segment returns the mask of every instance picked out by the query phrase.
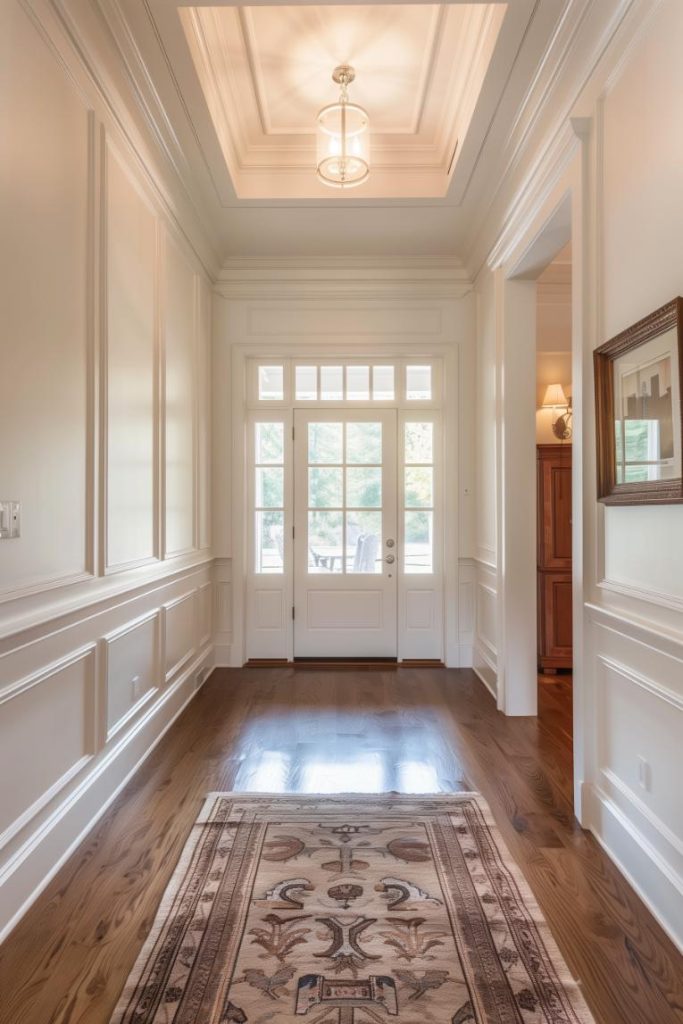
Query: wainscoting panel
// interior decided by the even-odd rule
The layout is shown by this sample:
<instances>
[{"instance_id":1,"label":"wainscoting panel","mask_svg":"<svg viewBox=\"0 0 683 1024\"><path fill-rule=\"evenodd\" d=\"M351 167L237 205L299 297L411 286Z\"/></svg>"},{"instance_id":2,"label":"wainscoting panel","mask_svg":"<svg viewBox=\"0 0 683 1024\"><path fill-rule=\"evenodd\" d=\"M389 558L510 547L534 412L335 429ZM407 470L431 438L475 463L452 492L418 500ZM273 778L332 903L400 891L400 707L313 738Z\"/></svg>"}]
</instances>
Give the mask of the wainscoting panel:
<instances>
[{"instance_id":1,"label":"wainscoting panel","mask_svg":"<svg viewBox=\"0 0 683 1024\"><path fill-rule=\"evenodd\" d=\"M106 705L106 736L107 742L150 700L160 685L160 663L159 658L161 633L159 613L155 611L103 638Z\"/></svg>"},{"instance_id":2,"label":"wainscoting panel","mask_svg":"<svg viewBox=\"0 0 683 1024\"><path fill-rule=\"evenodd\" d=\"M683 946L683 806L680 789L683 776L683 642L674 653L670 635L664 636L609 613L590 607L589 612L595 649L595 729L596 769L595 782L587 788L588 824L643 897L669 933Z\"/></svg>"},{"instance_id":3,"label":"wainscoting panel","mask_svg":"<svg viewBox=\"0 0 683 1024\"><path fill-rule=\"evenodd\" d=\"M191 591L164 605L163 611L165 646L165 681L170 681L196 652L197 638L197 627L195 619L197 602L197 595L195 591Z\"/></svg>"},{"instance_id":4,"label":"wainscoting panel","mask_svg":"<svg viewBox=\"0 0 683 1024\"><path fill-rule=\"evenodd\" d=\"M0 806L0 939L39 892L84 832L88 830L205 678L213 663L210 560L102 602L23 631L0 645Z\"/></svg>"},{"instance_id":5,"label":"wainscoting panel","mask_svg":"<svg viewBox=\"0 0 683 1024\"><path fill-rule=\"evenodd\" d=\"M95 644L91 645L54 664L38 668L32 675L20 680L0 694L0 733L3 738L0 747L0 848L79 772L95 753L96 719L96 699Z\"/></svg>"},{"instance_id":6,"label":"wainscoting panel","mask_svg":"<svg viewBox=\"0 0 683 1024\"><path fill-rule=\"evenodd\" d=\"M495 568L477 561L475 588L475 632L473 656L473 668L495 697L497 691L497 578Z\"/></svg>"}]
</instances>

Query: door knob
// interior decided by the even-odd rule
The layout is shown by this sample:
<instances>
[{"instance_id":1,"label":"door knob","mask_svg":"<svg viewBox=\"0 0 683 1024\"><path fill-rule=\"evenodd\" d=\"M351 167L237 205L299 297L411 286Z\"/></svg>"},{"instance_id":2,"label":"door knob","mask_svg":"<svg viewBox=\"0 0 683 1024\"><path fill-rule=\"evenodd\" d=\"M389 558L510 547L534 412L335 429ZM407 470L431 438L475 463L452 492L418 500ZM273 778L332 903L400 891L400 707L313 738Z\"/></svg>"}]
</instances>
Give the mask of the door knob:
<instances>
[{"instance_id":1,"label":"door knob","mask_svg":"<svg viewBox=\"0 0 683 1024\"><path fill-rule=\"evenodd\" d=\"M394 563L395 559L394 555L392 554L388 554L385 558L385 563L390 564Z\"/></svg>"}]
</instances>

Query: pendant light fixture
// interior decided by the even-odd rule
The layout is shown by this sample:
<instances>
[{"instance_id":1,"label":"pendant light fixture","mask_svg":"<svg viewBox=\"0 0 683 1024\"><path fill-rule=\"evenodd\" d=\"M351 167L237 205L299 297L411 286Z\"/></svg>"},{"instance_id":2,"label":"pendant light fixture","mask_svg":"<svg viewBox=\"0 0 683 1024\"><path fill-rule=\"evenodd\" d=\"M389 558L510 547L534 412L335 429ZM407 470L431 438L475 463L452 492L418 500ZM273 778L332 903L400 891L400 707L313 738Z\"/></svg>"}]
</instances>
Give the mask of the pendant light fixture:
<instances>
[{"instance_id":1,"label":"pendant light fixture","mask_svg":"<svg viewBox=\"0 0 683 1024\"><path fill-rule=\"evenodd\" d=\"M366 180L369 174L369 120L367 112L360 106L348 100L348 87L355 79L355 71L350 65L340 65L333 71L332 78L340 87L340 100L321 109L317 117L317 174L320 181L329 186L343 189L357 186Z\"/></svg>"}]
</instances>

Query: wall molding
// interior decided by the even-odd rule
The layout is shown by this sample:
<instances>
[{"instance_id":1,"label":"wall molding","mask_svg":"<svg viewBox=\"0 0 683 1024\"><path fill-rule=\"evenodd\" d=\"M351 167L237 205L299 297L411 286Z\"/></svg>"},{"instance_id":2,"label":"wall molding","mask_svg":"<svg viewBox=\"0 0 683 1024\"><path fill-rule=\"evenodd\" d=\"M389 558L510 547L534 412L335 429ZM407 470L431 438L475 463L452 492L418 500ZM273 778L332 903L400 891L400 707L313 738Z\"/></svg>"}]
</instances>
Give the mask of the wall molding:
<instances>
[{"instance_id":1,"label":"wall molding","mask_svg":"<svg viewBox=\"0 0 683 1024\"><path fill-rule=\"evenodd\" d=\"M82 662L89 662L88 685L89 692L85 694L87 727L83 741L84 753L60 776L53 781L0 835L0 851L74 779L96 755L100 733L98 717L98 701L99 675L97 661L97 643L91 642L37 670L0 690L0 706L19 697L35 687L47 682L63 671Z\"/></svg>"},{"instance_id":2,"label":"wall molding","mask_svg":"<svg viewBox=\"0 0 683 1024\"><path fill-rule=\"evenodd\" d=\"M133 570L128 573L92 580L93 585L86 593L81 587L77 595L69 594L47 606L17 610L14 618L0 619L0 664L5 653L18 647L29 644L49 633L63 629L86 611L91 615L125 604L146 591L162 589L166 584L201 571L205 567L211 567L214 560L210 554L203 552L189 558L156 563L152 569Z\"/></svg>"},{"instance_id":3,"label":"wall molding","mask_svg":"<svg viewBox=\"0 0 683 1024\"><path fill-rule=\"evenodd\" d=\"M596 660L602 665L615 672L629 682L672 706L679 711L683 711L683 697L651 678L641 674L621 663L616 661L609 657L601 654L597 654Z\"/></svg>"},{"instance_id":4,"label":"wall molding","mask_svg":"<svg viewBox=\"0 0 683 1024\"><path fill-rule=\"evenodd\" d=\"M76 83L82 95L92 101L92 90L103 111L123 141L138 170L154 198L155 204L181 235L210 280L214 279L219 263L216 237L209 234L207 220L198 209L184 174L178 168L153 115L138 85L111 21L103 16L101 2L96 3L101 29L100 44L109 49L113 40L116 54L125 68L125 84L130 94L127 101L122 99L121 91L103 71L104 64L92 55L97 49L96 42L87 35L85 23L77 23L62 0L50 0L49 6L42 0L20 0L24 9L69 77ZM144 117L146 138L136 125L130 110L139 111ZM194 220L195 231L186 230L183 223L188 217ZM178 192L182 192L185 209L181 211L177 198ZM155 154L153 163L150 159L151 153ZM69 52L65 54L65 42ZM75 59L77 68L72 67Z\"/></svg>"},{"instance_id":5,"label":"wall molding","mask_svg":"<svg viewBox=\"0 0 683 1024\"><path fill-rule=\"evenodd\" d=\"M247 300L327 301L343 298L347 301L374 300L457 300L472 291L472 283L461 261L450 257L378 258L323 257L316 260L298 258L268 259L229 259L224 262L215 284L215 290L226 299Z\"/></svg>"},{"instance_id":6,"label":"wall molding","mask_svg":"<svg viewBox=\"0 0 683 1024\"><path fill-rule=\"evenodd\" d=\"M172 685L163 690L132 728L121 737L69 795L0 868L0 942L2 942L116 798L198 691L195 679L212 660L212 650L208 649L200 652ZM167 708L169 712L160 729L157 722Z\"/></svg>"},{"instance_id":7,"label":"wall molding","mask_svg":"<svg viewBox=\"0 0 683 1024\"><path fill-rule=\"evenodd\" d=\"M598 842L679 950L683 951L683 880L677 875L655 847L650 843L624 811L597 784L583 783L587 824Z\"/></svg>"},{"instance_id":8,"label":"wall molding","mask_svg":"<svg viewBox=\"0 0 683 1024\"><path fill-rule=\"evenodd\" d=\"M589 601L584 603L584 607L590 620L599 627L638 643L654 651L683 662L683 636L675 631L667 629L665 625L653 623L628 614L621 609L610 608Z\"/></svg>"}]
</instances>

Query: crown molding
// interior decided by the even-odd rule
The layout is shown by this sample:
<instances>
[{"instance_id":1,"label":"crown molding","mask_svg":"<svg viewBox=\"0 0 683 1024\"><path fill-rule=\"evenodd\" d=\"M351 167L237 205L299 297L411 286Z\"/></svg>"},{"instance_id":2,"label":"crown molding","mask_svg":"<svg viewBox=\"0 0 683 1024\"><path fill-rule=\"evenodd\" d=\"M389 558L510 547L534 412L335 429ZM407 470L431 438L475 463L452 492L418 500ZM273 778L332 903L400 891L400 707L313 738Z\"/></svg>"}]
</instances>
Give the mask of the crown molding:
<instances>
[{"instance_id":1,"label":"crown molding","mask_svg":"<svg viewBox=\"0 0 683 1024\"><path fill-rule=\"evenodd\" d=\"M460 299L472 289L472 283L460 260L448 257L389 258L371 257L324 257L320 258L264 259L229 259L224 262L214 289L227 299L275 298L280 299L324 299L342 296L359 299L384 299L392 297L406 299Z\"/></svg>"},{"instance_id":2,"label":"crown molding","mask_svg":"<svg viewBox=\"0 0 683 1024\"><path fill-rule=\"evenodd\" d=\"M649 17L646 0L603 0L598 5L586 0L571 0L510 132L506 148L510 155L491 194L487 208L470 221L465 250L467 254L466 262L473 278L486 263L490 266L501 264L512 233L518 235L519 222L528 218L530 200L541 203L555 182L559 180L579 142L591 129L590 117L572 118L599 69L607 77L615 60L615 39L628 49L642 19ZM562 162L557 174L552 173L554 161Z\"/></svg>"}]
</instances>

